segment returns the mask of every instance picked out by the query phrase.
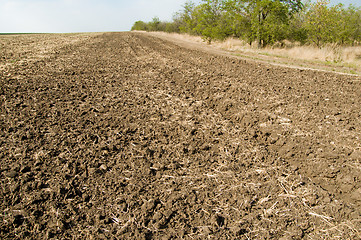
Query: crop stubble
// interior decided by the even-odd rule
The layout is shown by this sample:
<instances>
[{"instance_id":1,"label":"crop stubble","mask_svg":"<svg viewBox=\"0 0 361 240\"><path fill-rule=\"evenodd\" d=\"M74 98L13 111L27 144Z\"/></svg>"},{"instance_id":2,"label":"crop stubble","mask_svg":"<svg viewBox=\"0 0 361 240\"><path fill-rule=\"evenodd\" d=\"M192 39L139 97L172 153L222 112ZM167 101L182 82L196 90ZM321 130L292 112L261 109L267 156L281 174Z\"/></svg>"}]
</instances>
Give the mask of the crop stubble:
<instances>
[{"instance_id":1,"label":"crop stubble","mask_svg":"<svg viewBox=\"0 0 361 240\"><path fill-rule=\"evenodd\" d=\"M212 238L265 239L359 238L361 227L361 128L360 117L361 95L360 78L321 72L283 68L192 49L142 33L104 33L106 34L8 36L0 38L2 42L0 100L0 179L0 238L46 238L169 239L176 238L195 239ZM40 43L45 51L38 55Z\"/></svg>"}]
</instances>

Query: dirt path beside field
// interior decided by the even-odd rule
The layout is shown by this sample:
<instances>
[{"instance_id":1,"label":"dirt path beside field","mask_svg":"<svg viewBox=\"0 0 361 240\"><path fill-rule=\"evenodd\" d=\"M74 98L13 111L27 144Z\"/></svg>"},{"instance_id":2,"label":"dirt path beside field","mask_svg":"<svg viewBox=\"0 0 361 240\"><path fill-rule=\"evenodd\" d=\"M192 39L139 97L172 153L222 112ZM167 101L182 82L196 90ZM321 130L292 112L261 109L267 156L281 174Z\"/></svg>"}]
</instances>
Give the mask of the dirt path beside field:
<instances>
[{"instance_id":1,"label":"dirt path beside field","mask_svg":"<svg viewBox=\"0 0 361 240\"><path fill-rule=\"evenodd\" d=\"M317 59L311 60L302 59L297 55L293 57L274 52L264 49L251 49L247 48L243 49L237 49L237 47L231 47L226 45L227 41L223 42L216 42L209 44L201 40L201 37L192 36L185 34L181 34L158 32L154 32L136 31L138 32L159 38L163 40L168 40L178 44L178 45L195 50L206 51L206 52L238 59L246 60L273 66L304 70L311 70L332 73L337 73L342 75L357 76L361 76L361 73L356 61L352 64L345 62L343 64L330 61L322 61ZM310 51L306 47L305 51Z\"/></svg>"},{"instance_id":2,"label":"dirt path beside field","mask_svg":"<svg viewBox=\"0 0 361 240\"><path fill-rule=\"evenodd\" d=\"M0 239L6 239L196 239L357 239L361 238L361 78L324 72L286 68L226 56L200 49L191 49L179 44L142 33L106 33L100 34L62 36L58 46L47 39L49 35L0 36L2 51L0 57L0 216ZM40 45L46 50L37 58Z\"/></svg>"}]
</instances>

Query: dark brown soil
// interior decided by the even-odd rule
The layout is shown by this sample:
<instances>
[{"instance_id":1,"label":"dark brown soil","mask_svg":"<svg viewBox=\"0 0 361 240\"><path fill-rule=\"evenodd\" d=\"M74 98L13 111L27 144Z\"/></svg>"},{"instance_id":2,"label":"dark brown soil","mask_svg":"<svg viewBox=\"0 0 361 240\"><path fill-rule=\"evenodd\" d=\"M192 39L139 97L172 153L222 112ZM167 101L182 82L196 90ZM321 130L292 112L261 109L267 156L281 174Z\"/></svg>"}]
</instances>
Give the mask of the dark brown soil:
<instances>
[{"instance_id":1,"label":"dark brown soil","mask_svg":"<svg viewBox=\"0 0 361 240\"><path fill-rule=\"evenodd\" d=\"M361 235L361 78L330 73L283 68L192 49L142 33L106 33L85 35L29 35L0 37L1 54L0 59L0 239L7 239L244 239L359 239Z\"/></svg>"}]
</instances>

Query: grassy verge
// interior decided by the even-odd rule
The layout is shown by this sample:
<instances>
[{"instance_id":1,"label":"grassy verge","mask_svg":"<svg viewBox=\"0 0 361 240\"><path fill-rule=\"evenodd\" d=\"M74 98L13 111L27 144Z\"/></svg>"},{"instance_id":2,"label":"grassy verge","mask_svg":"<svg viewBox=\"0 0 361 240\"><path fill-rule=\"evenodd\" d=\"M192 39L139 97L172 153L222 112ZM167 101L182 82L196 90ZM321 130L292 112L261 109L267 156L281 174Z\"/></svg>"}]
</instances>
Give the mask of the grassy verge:
<instances>
[{"instance_id":1,"label":"grassy verge","mask_svg":"<svg viewBox=\"0 0 361 240\"><path fill-rule=\"evenodd\" d=\"M261 49L237 39L228 39L224 41L214 42L209 45L209 46L229 52L233 55L266 62L298 67L315 69L357 75L361 75L361 46L349 47L351 46L339 46L331 44L321 48L313 46L301 46L290 42L286 42L279 46L275 46L267 48ZM200 37L183 34L156 32L156 34L164 37L175 38L179 40L207 45Z\"/></svg>"},{"instance_id":2,"label":"grassy verge","mask_svg":"<svg viewBox=\"0 0 361 240\"><path fill-rule=\"evenodd\" d=\"M255 48L247 44L240 40L233 39L229 39L223 42L214 43L213 45L224 50L239 53L247 53L244 55L256 55L256 59L261 60L265 60L268 62L273 62L282 64L293 65L309 68L314 68L329 71L361 75L361 47L359 46L352 47L346 46L344 47L330 44L322 48L320 48L313 46L298 46L291 43L287 43L282 47L276 47L261 49Z\"/></svg>"}]
</instances>

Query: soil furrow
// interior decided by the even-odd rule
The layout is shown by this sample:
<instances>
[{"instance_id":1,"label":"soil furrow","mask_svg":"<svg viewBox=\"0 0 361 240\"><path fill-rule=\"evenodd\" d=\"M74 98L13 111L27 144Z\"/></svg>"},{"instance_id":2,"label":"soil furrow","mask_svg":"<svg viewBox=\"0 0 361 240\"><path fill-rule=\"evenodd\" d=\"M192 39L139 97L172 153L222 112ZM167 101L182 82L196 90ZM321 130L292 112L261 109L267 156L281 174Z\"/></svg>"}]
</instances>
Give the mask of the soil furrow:
<instances>
[{"instance_id":1,"label":"soil furrow","mask_svg":"<svg viewBox=\"0 0 361 240\"><path fill-rule=\"evenodd\" d=\"M21 61L9 63L0 73L0 179L0 237L4 239L83 238L108 239L286 239L359 238L361 226L361 184L359 171L361 167L361 111L361 86L356 77L278 67L192 49L142 33L104 33L85 37L81 35L76 42L72 36L46 53L46 57L35 60L26 57L36 55L37 47L25 45ZM3 59L9 59L12 52L19 53L19 45L27 41L27 36L6 39L8 48ZM46 44L48 35L41 35L35 41Z\"/></svg>"}]
</instances>

